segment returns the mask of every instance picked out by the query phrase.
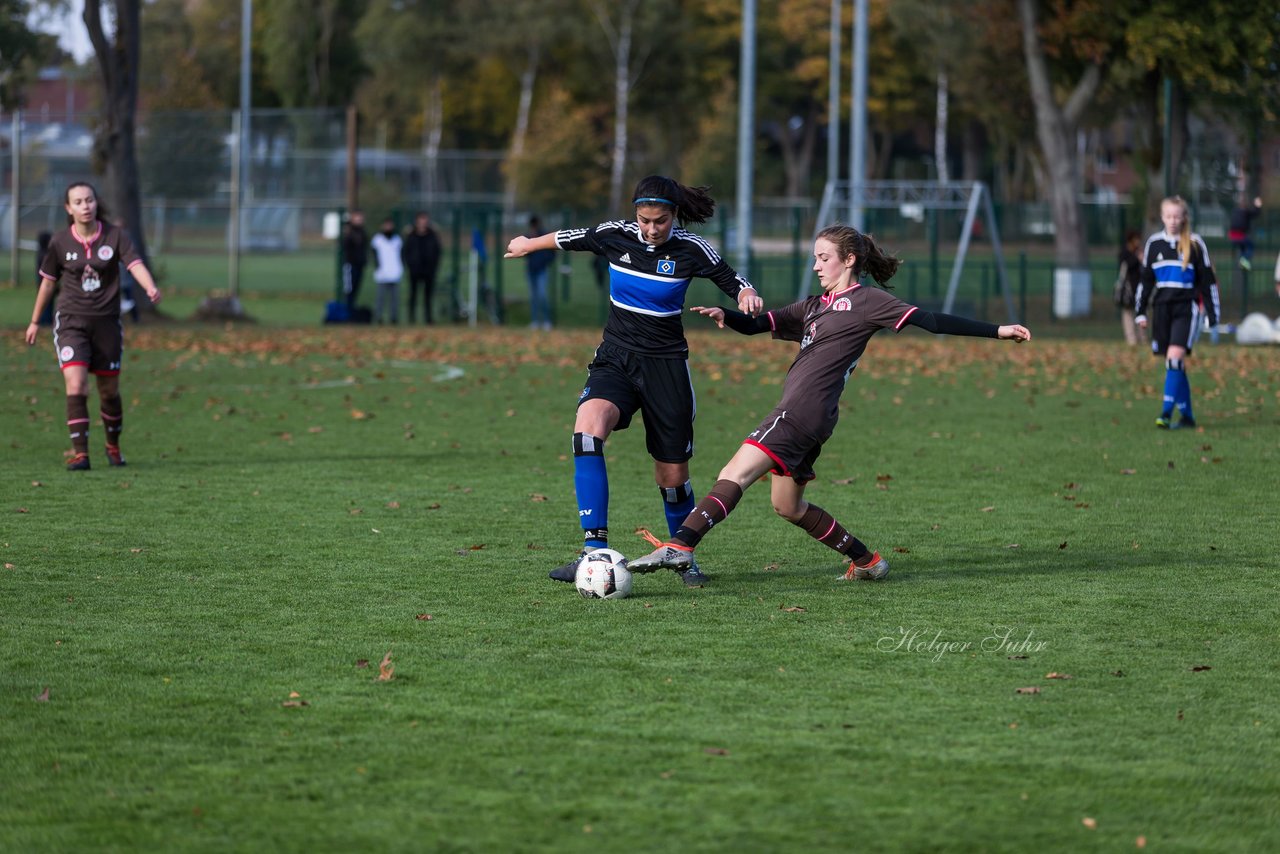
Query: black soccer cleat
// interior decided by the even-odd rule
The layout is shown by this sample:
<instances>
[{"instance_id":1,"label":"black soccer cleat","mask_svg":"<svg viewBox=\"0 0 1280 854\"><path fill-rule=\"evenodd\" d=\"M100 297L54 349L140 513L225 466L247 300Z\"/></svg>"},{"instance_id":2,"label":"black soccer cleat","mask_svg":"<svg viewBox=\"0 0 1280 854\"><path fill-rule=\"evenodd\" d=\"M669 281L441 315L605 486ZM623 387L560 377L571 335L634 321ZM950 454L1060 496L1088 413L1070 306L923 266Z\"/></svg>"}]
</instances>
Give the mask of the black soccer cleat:
<instances>
[{"instance_id":1,"label":"black soccer cleat","mask_svg":"<svg viewBox=\"0 0 1280 854\"><path fill-rule=\"evenodd\" d=\"M691 567L679 573L682 580L686 587L693 588L702 588L710 581L709 577L703 573L695 562Z\"/></svg>"},{"instance_id":2,"label":"black soccer cleat","mask_svg":"<svg viewBox=\"0 0 1280 854\"><path fill-rule=\"evenodd\" d=\"M105 445L105 452L110 466L115 467L126 466L127 464L123 456L119 446Z\"/></svg>"},{"instance_id":3,"label":"black soccer cleat","mask_svg":"<svg viewBox=\"0 0 1280 854\"><path fill-rule=\"evenodd\" d=\"M1174 429L1190 429L1194 430L1197 426L1196 420L1192 417L1183 416L1179 421Z\"/></svg>"},{"instance_id":4,"label":"black soccer cleat","mask_svg":"<svg viewBox=\"0 0 1280 854\"><path fill-rule=\"evenodd\" d=\"M553 580L568 583L575 583L577 570L579 564L582 558L589 553L597 550L597 547L584 547L578 555L568 562L553 570L549 574L549 578Z\"/></svg>"},{"instance_id":5,"label":"black soccer cleat","mask_svg":"<svg viewBox=\"0 0 1280 854\"><path fill-rule=\"evenodd\" d=\"M66 467L68 471L79 471L90 470L91 466L89 457L87 453L77 453L68 459Z\"/></svg>"}]
</instances>

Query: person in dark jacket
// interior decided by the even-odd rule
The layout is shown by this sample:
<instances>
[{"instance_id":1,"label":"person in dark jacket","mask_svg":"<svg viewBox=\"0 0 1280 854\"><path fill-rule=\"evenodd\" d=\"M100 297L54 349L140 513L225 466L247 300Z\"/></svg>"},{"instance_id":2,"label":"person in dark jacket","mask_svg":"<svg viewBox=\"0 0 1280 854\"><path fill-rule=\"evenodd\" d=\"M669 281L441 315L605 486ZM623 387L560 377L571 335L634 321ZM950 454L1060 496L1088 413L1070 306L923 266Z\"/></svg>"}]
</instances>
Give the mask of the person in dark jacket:
<instances>
[{"instance_id":1,"label":"person in dark jacket","mask_svg":"<svg viewBox=\"0 0 1280 854\"><path fill-rule=\"evenodd\" d=\"M1135 301L1136 291L1142 277L1142 262L1137 253L1141 243L1141 237L1138 231L1130 229L1126 234L1125 241L1118 254L1119 269L1114 289L1114 299L1116 306L1120 309L1122 328L1126 343L1135 347L1143 337L1135 323Z\"/></svg>"},{"instance_id":2,"label":"person in dark jacket","mask_svg":"<svg viewBox=\"0 0 1280 854\"><path fill-rule=\"evenodd\" d=\"M341 243L343 282L343 288L348 310L353 312L356 307L358 296L370 250L369 237L364 228L364 216L362 211L352 210L349 220L343 232Z\"/></svg>"},{"instance_id":3,"label":"person in dark jacket","mask_svg":"<svg viewBox=\"0 0 1280 854\"><path fill-rule=\"evenodd\" d=\"M418 294L423 293L424 323L433 324L433 297L437 272L441 254L441 246L437 233L432 226L429 215L424 212L417 212L413 227L404 238L402 257L408 276L408 323L414 323Z\"/></svg>"},{"instance_id":4,"label":"person in dark jacket","mask_svg":"<svg viewBox=\"0 0 1280 854\"><path fill-rule=\"evenodd\" d=\"M1241 205L1233 210L1230 216L1228 231L1228 238L1237 254L1239 265L1246 270L1251 270L1251 261L1254 245L1250 235L1253 220L1260 214L1263 200L1259 197L1255 197L1250 205L1242 201Z\"/></svg>"}]
</instances>

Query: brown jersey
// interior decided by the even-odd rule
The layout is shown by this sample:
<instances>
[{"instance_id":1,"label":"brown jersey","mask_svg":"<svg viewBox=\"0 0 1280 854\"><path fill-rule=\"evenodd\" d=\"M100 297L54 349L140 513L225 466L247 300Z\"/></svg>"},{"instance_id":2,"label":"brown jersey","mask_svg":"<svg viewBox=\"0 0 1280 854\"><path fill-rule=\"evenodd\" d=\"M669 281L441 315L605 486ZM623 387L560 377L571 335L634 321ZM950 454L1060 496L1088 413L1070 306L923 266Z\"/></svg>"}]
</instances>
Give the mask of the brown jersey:
<instances>
[{"instance_id":1,"label":"brown jersey","mask_svg":"<svg viewBox=\"0 0 1280 854\"><path fill-rule=\"evenodd\" d=\"M813 297L767 313L774 339L800 341L800 349L785 378L782 397L778 407L793 424L801 425L821 442L831 434L838 419L838 403L848 378L857 365L872 335L884 328L901 329L916 308L881 289L855 284L845 290Z\"/></svg>"},{"instance_id":2,"label":"brown jersey","mask_svg":"<svg viewBox=\"0 0 1280 854\"><path fill-rule=\"evenodd\" d=\"M127 233L121 228L98 220L95 234L87 240L80 238L73 226L59 232L53 237L40 268L40 275L45 279L55 281L60 287L56 308L59 313L90 316L114 316L120 314L120 264L130 269L142 261Z\"/></svg>"}]
</instances>

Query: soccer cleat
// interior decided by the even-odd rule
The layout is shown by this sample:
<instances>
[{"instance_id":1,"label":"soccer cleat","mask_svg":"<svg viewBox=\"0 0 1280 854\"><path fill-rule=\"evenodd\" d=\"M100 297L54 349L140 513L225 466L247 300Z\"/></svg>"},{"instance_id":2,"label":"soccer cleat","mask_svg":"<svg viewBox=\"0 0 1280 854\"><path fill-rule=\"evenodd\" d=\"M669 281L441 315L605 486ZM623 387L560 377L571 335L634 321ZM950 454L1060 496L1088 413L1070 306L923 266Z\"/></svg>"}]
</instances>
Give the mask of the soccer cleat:
<instances>
[{"instance_id":1,"label":"soccer cleat","mask_svg":"<svg viewBox=\"0 0 1280 854\"><path fill-rule=\"evenodd\" d=\"M871 561L866 567L860 567L851 562L846 572L837 578L844 580L880 580L886 577L890 568L888 562L876 552L871 557Z\"/></svg>"},{"instance_id":2,"label":"soccer cleat","mask_svg":"<svg viewBox=\"0 0 1280 854\"><path fill-rule=\"evenodd\" d=\"M1162 414L1154 421L1158 429L1171 429L1171 414Z\"/></svg>"},{"instance_id":3,"label":"soccer cleat","mask_svg":"<svg viewBox=\"0 0 1280 854\"><path fill-rule=\"evenodd\" d=\"M695 562L690 568L680 573L681 578L686 587L693 588L700 588L705 587L710 578L703 573Z\"/></svg>"},{"instance_id":4,"label":"soccer cleat","mask_svg":"<svg viewBox=\"0 0 1280 854\"><path fill-rule=\"evenodd\" d=\"M1175 427L1170 429L1196 429L1197 423L1193 417L1187 417L1183 416L1179 421Z\"/></svg>"},{"instance_id":5,"label":"soccer cleat","mask_svg":"<svg viewBox=\"0 0 1280 854\"><path fill-rule=\"evenodd\" d=\"M89 455L85 453L77 453L68 459L66 467L68 471L78 471L87 470L91 469Z\"/></svg>"},{"instance_id":6,"label":"soccer cleat","mask_svg":"<svg viewBox=\"0 0 1280 854\"><path fill-rule=\"evenodd\" d=\"M110 466L116 467L128 465L123 457L119 446L106 445L105 450L108 460Z\"/></svg>"},{"instance_id":7,"label":"soccer cleat","mask_svg":"<svg viewBox=\"0 0 1280 854\"><path fill-rule=\"evenodd\" d=\"M650 554L628 563L628 569L633 573L650 573L662 568L671 569L681 574L690 571L696 572L699 578L705 579L698 570L691 550L678 548L669 543L664 543Z\"/></svg>"},{"instance_id":8,"label":"soccer cleat","mask_svg":"<svg viewBox=\"0 0 1280 854\"><path fill-rule=\"evenodd\" d=\"M549 574L549 578L553 580L569 583L575 583L577 568L582 557L589 553L597 550L596 547L584 547L580 553L567 563L553 570Z\"/></svg>"}]
</instances>

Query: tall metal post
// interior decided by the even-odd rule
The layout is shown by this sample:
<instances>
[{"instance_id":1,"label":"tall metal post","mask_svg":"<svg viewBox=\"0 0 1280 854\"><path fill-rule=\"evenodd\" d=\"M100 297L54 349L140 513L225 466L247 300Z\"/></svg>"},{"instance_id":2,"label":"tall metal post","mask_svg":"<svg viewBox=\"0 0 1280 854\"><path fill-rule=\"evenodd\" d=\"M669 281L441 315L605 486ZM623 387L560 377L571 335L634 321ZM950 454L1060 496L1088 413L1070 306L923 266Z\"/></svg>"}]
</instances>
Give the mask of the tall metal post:
<instances>
[{"instance_id":1,"label":"tall metal post","mask_svg":"<svg viewBox=\"0 0 1280 854\"><path fill-rule=\"evenodd\" d=\"M740 86L737 180L737 218L736 253L738 270L744 275L750 275L751 218L753 194L754 134L756 8L757 0L743 0L743 28L740 50Z\"/></svg>"},{"instance_id":2,"label":"tall metal post","mask_svg":"<svg viewBox=\"0 0 1280 854\"><path fill-rule=\"evenodd\" d=\"M830 23L829 75L826 179L829 185L839 180L839 139L841 32L841 10L844 0L832 0ZM825 227L826 223L817 223L819 228Z\"/></svg>"},{"instance_id":3,"label":"tall metal post","mask_svg":"<svg viewBox=\"0 0 1280 854\"><path fill-rule=\"evenodd\" d=\"M251 172L249 147L251 100L251 72L252 0L242 0L241 42L239 96L240 106L237 125L237 147L234 208L231 248L232 255L229 266L229 283L228 290L233 306L237 304L240 274L241 240L246 231L244 219L245 211L244 199Z\"/></svg>"},{"instance_id":4,"label":"tall metal post","mask_svg":"<svg viewBox=\"0 0 1280 854\"><path fill-rule=\"evenodd\" d=\"M861 231L864 226L864 193L866 149L867 100L868 0L855 0L855 10L853 26L853 50L851 130L850 187L850 225Z\"/></svg>"},{"instance_id":5,"label":"tall metal post","mask_svg":"<svg viewBox=\"0 0 1280 854\"><path fill-rule=\"evenodd\" d=\"M21 113L19 108L15 107L12 115L11 138L11 207L12 211L11 230L10 277L14 288L20 284L20 234L21 146Z\"/></svg>"}]
</instances>

